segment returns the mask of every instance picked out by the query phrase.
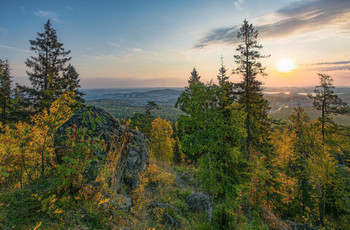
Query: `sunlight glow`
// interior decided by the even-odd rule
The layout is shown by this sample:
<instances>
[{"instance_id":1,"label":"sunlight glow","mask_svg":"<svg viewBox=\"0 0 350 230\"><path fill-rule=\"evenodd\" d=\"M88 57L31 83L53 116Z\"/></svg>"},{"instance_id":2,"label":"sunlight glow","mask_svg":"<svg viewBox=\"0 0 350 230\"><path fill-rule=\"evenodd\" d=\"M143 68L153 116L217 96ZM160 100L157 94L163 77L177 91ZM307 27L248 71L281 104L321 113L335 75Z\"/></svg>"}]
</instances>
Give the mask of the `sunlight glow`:
<instances>
[{"instance_id":1,"label":"sunlight glow","mask_svg":"<svg viewBox=\"0 0 350 230\"><path fill-rule=\"evenodd\" d=\"M286 58L282 59L281 58L278 62L276 67L279 72L288 73L297 68L297 67L292 59Z\"/></svg>"}]
</instances>

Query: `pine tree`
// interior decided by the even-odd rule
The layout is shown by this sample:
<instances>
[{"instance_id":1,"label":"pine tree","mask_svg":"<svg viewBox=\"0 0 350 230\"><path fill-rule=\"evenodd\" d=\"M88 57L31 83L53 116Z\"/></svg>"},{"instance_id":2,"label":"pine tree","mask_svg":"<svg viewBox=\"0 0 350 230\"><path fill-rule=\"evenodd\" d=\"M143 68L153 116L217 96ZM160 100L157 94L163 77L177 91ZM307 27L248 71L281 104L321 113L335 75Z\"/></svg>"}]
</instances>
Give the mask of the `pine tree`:
<instances>
[{"instance_id":1,"label":"pine tree","mask_svg":"<svg viewBox=\"0 0 350 230\"><path fill-rule=\"evenodd\" d=\"M225 116L229 117L231 112L232 112L232 108L230 106L234 103L236 98L235 97L233 90L234 86L232 82L229 81L229 76L226 75L227 70L224 65L223 61L223 57L221 57L221 66L219 70L219 74L217 75L217 79L219 83L218 88L219 86L218 96L218 100L219 108L224 115Z\"/></svg>"},{"instance_id":2,"label":"pine tree","mask_svg":"<svg viewBox=\"0 0 350 230\"><path fill-rule=\"evenodd\" d=\"M173 154L174 152L173 162L177 164L179 164L183 163L184 158L181 147L181 143L179 137L180 134L179 133L178 123L176 122L172 125L174 132L173 136L174 140L175 140Z\"/></svg>"},{"instance_id":3,"label":"pine tree","mask_svg":"<svg viewBox=\"0 0 350 230\"><path fill-rule=\"evenodd\" d=\"M145 112L143 113L137 113L131 118L130 127L135 128L136 128L142 132L149 138L151 133L152 127L152 121L154 120L154 116L152 115L152 111L154 110L158 110L161 108L156 103L152 101L148 101L148 102L145 107Z\"/></svg>"},{"instance_id":4,"label":"pine tree","mask_svg":"<svg viewBox=\"0 0 350 230\"><path fill-rule=\"evenodd\" d=\"M80 86L79 84L80 82L79 75L76 70L74 66L71 64L69 64L63 74L61 86L62 87L61 90L60 94L63 94L64 91L70 91L75 93L74 99L80 104L84 104L85 102L84 98L82 97L86 94L79 90Z\"/></svg>"},{"instance_id":5,"label":"pine tree","mask_svg":"<svg viewBox=\"0 0 350 230\"><path fill-rule=\"evenodd\" d=\"M243 159L240 151L245 131L243 127L242 113L237 108L237 104L234 104L234 98L232 94L232 85L228 80L226 74L226 70L222 63L219 73L218 79L220 85L216 85L211 82L205 84L199 81L195 82L189 80L189 85L181 94L176 104L185 113L178 118L178 124L181 135L181 149L184 153L187 159L196 166L199 166L199 178L201 183L206 190L213 194L215 199L222 204L220 209L221 215L219 222L220 227L228 227L230 223L230 214L232 210L230 204L226 203L229 198L238 196L236 185L242 181L243 168L247 166Z\"/></svg>"},{"instance_id":6,"label":"pine tree","mask_svg":"<svg viewBox=\"0 0 350 230\"><path fill-rule=\"evenodd\" d=\"M12 90L11 85L12 81L12 77L10 73L10 67L7 59L4 61L0 59L0 95L1 115L1 121L6 124L9 119L9 116L11 112L12 99L11 98Z\"/></svg>"},{"instance_id":7,"label":"pine tree","mask_svg":"<svg viewBox=\"0 0 350 230\"><path fill-rule=\"evenodd\" d=\"M219 70L219 73L217 77L218 81L220 86L222 86L226 84L229 78L230 77L226 75L227 70L224 65L223 61L223 57L221 55L221 66Z\"/></svg>"},{"instance_id":8,"label":"pine tree","mask_svg":"<svg viewBox=\"0 0 350 230\"><path fill-rule=\"evenodd\" d=\"M13 90L13 103L12 120L16 122L17 121L30 121L30 117L28 116L32 113L31 109L32 105L30 100L28 96L28 89L26 86L22 86L17 83L14 89Z\"/></svg>"},{"instance_id":9,"label":"pine tree","mask_svg":"<svg viewBox=\"0 0 350 230\"><path fill-rule=\"evenodd\" d=\"M321 130L322 134L323 142L325 142L325 125L328 123L332 123L331 114L344 114L349 113L349 108L345 102L334 93L333 79L328 75L319 73L320 85L317 85L315 91L315 96L308 94L309 97L314 100L313 105L317 110L321 111L321 115L319 119L321 123Z\"/></svg>"},{"instance_id":10,"label":"pine tree","mask_svg":"<svg viewBox=\"0 0 350 230\"><path fill-rule=\"evenodd\" d=\"M66 78L72 77L67 71L66 64L72 59L68 55L70 54L70 50L66 51L63 47L63 43L58 42L56 30L51 27L50 19L44 26L45 31L42 33L37 33L38 37L34 40L29 41L31 46L30 49L35 52L38 56L32 56L25 62L26 66L30 68L32 72L26 71L32 86L33 87L26 90L30 97L31 102L35 112L49 107L52 102L58 98L62 91L70 87L74 90L80 85L76 74L71 79L66 79L61 75L66 71Z\"/></svg>"},{"instance_id":11,"label":"pine tree","mask_svg":"<svg viewBox=\"0 0 350 230\"><path fill-rule=\"evenodd\" d=\"M258 31L245 19L236 37L241 40L241 42L236 49L240 54L238 55L234 55L235 61L239 66L232 72L235 74L239 74L243 76L243 81L236 84L239 96L239 102L243 111L246 113L245 126L247 133L245 148L248 158L253 149L263 151L267 146L267 140L269 125L268 112L269 108L268 101L263 97L262 90L262 82L256 79L258 75L266 76L265 69L259 60L268 56L261 55L258 50L264 47L257 43Z\"/></svg>"},{"instance_id":12,"label":"pine tree","mask_svg":"<svg viewBox=\"0 0 350 230\"><path fill-rule=\"evenodd\" d=\"M309 216L310 220L316 224L324 225L324 217L331 208L339 208L343 205L337 202L342 196L337 197L335 194L341 194L343 189L344 184L339 181L337 165L337 161L332 155L329 146L322 144L322 134L316 130L320 128L318 122L310 122L310 119L304 111L304 109L299 106L294 109L294 113L289 117L290 123L288 133L285 135L291 137L292 141L292 153L289 159L291 163L289 170L293 176L297 179L298 183L296 191L296 202L294 202L296 206L295 213L304 216Z\"/></svg>"},{"instance_id":13,"label":"pine tree","mask_svg":"<svg viewBox=\"0 0 350 230\"><path fill-rule=\"evenodd\" d=\"M205 146L203 145L204 137L204 130L207 122L203 121L207 116L207 108L209 108L208 101L208 97L211 97L211 92L209 92L207 86L198 79L198 81L191 81L193 75L191 75L189 81L189 85L185 89L180 95L176 102L175 106L181 109L185 113L178 118L178 124L179 130L181 134L180 139L182 147L182 150L187 160L196 165L198 165L198 159L206 153Z\"/></svg>"},{"instance_id":14,"label":"pine tree","mask_svg":"<svg viewBox=\"0 0 350 230\"><path fill-rule=\"evenodd\" d=\"M188 81L189 85L194 84L200 81L200 77L201 78L198 73L195 67L194 66L192 73L191 71L191 75Z\"/></svg>"}]
</instances>

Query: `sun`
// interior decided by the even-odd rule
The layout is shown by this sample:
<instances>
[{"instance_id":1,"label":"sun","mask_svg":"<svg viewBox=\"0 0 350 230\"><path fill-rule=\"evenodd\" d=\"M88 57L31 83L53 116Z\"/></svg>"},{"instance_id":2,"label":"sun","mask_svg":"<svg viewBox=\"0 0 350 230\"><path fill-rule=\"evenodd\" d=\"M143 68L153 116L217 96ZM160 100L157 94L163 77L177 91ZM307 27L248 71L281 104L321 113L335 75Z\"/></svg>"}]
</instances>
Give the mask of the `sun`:
<instances>
[{"instance_id":1,"label":"sun","mask_svg":"<svg viewBox=\"0 0 350 230\"><path fill-rule=\"evenodd\" d=\"M284 73L288 73L297 68L297 67L292 59L288 58L284 58L279 60L276 67L278 71Z\"/></svg>"}]
</instances>

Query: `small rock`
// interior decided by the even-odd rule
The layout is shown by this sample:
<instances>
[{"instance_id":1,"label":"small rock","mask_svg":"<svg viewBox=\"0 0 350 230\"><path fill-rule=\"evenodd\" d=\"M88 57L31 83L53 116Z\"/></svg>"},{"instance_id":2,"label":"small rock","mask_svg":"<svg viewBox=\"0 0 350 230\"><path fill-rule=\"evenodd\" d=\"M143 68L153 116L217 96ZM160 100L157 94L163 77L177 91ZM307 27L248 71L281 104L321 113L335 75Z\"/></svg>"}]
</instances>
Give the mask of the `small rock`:
<instances>
[{"instance_id":1,"label":"small rock","mask_svg":"<svg viewBox=\"0 0 350 230\"><path fill-rule=\"evenodd\" d=\"M170 208L175 210L176 212L181 213L180 209L175 206L168 203L161 203L154 201L153 200L149 206L151 208L160 208L164 210L167 208Z\"/></svg>"},{"instance_id":2,"label":"small rock","mask_svg":"<svg viewBox=\"0 0 350 230\"><path fill-rule=\"evenodd\" d=\"M171 206L169 205L171 204L165 203L161 203L154 201L153 200L149 206L151 208L159 208L164 209Z\"/></svg>"},{"instance_id":3,"label":"small rock","mask_svg":"<svg viewBox=\"0 0 350 230\"><path fill-rule=\"evenodd\" d=\"M165 213L163 215L163 219L166 224L171 225L175 227L180 227L180 224L179 223L175 221L173 217Z\"/></svg>"},{"instance_id":4,"label":"small rock","mask_svg":"<svg viewBox=\"0 0 350 230\"><path fill-rule=\"evenodd\" d=\"M123 195L117 195L110 199L109 203L115 206L128 212L129 212L132 206L131 198L128 197Z\"/></svg>"},{"instance_id":5,"label":"small rock","mask_svg":"<svg viewBox=\"0 0 350 230\"><path fill-rule=\"evenodd\" d=\"M176 179L180 189L185 189L186 187L185 182L181 177L177 176L176 175Z\"/></svg>"},{"instance_id":6,"label":"small rock","mask_svg":"<svg viewBox=\"0 0 350 230\"><path fill-rule=\"evenodd\" d=\"M186 198L186 202L192 210L197 211L203 212L207 212L209 221L210 223L212 220L212 214L214 207L214 203L213 203L208 195L198 192L194 193L193 193Z\"/></svg>"}]
</instances>

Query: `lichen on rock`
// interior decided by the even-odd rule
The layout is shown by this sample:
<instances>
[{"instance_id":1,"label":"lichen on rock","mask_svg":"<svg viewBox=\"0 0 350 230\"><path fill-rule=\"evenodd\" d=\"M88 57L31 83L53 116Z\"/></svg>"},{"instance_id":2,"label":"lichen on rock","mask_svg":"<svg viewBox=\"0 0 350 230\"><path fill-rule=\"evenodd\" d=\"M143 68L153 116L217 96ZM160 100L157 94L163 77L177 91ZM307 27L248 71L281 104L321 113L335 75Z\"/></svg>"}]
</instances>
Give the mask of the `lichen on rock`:
<instances>
[{"instance_id":1,"label":"lichen on rock","mask_svg":"<svg viewBox=\"0 0 350 230\"><path fill-rule=\"evenodd\" d=\"M65 123L55 131L55 143L57 159L58 163L62 163L62 159L65 146L67 129L75 124L79 128L86 128L88 131L87 136L91 138L98 138L103 139L106 143L106 149L93 152L97 156L97 160L92 162L88 170L84 173L84 177L87 183L99 183L107 185L112 190L117 191L121 189L123 184L128 188L133 189L137 188L139 181L139 177L147 168L149 164L149 152L147 140L144 134L138 131L129 129L128 127L119 123L119 121L110 114L102 109L91 106L87 106L77 111L77 112Z\"/></svg>"}]
</instances>

